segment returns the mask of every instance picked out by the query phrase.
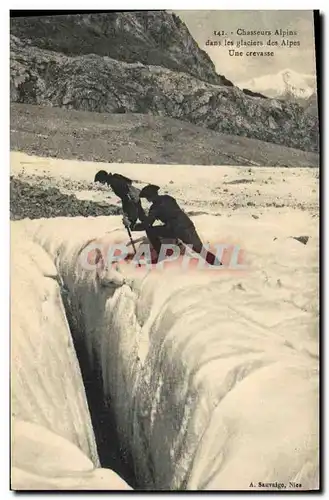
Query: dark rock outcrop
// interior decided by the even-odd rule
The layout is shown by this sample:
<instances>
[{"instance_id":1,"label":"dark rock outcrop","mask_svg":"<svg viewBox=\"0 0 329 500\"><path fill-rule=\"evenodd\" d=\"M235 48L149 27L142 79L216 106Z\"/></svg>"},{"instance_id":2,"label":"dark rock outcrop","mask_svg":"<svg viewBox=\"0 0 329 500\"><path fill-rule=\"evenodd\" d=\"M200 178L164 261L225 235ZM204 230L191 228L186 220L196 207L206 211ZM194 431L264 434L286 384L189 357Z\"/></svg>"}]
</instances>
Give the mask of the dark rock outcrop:
<instances>
[{"instance_id":1,"label":"dark rock outcrop","mask_svg":"<svg viewBox=\"0 0 329 500\"><path fill-rule=\"evenodd\" d=\"M258 92L255 92L245 88L243 88L242 91L247 95L253 97L259 97L264 99L268 99L268 97Z\"/></svg>"},{"instance_id":2,"label":"dark rock outcrop","mask_svg":"<svg viewBox=\"0 0 329 500\"><path fill-rule=\"evenodd\" d=\"M216 73L215 66L206 52L200 49L185 25L177 15L168 13L164 11L139 11L135 12L117 12L93 14L81 14L45 17L11 18L11 34L17 36L25 43L31 40L34 46L71 56L92 54L109 57L116 60L131 63L139 62L145 65L154 65L189 74L210 83L232 86L231 82L224 77Z\"/></svg>"},{"instance_id":3,"label":"dark rock outcrop","mask_svg":"<svg viewBox=\"0 0 329 500\"><path fill-rule=\"evenodd\" d=\"M63 26L57 19L45 22L45 18L38 19L33 23L31 18L12 23L11 50L11 100L15 102L56 106L71 109L112 113L140 113L172 117L227 134L243 136L312 152L318 152L318 120L295 103L289 103L247 95L215 73L214 67L207 55L200 50L185 26L180 20L165 12L159 12L113 14L110 22L108 16L64 16ZM101 40L97 46L80 43L82 35L87 32L86 40L96 40L98 31ZM79 34L68 29L76 24ZM155 57L151 56L153 47L157 47ZM98 52L87 54L86 50ZM23 41L17 35L24 36Z\"/></svg>"},{"instance_id":4,"label":"dark rock outcrop","mask_svg":"<svg viewBox=\"0 0 329 500\"><path fill-rule=\"evenodd\" d=\"M117 215L121 213L120 207L90 201L77 199L76 196L63 194L58 188L53 187L45 188L30 184L12 176L10 182L10 220L18 220L26 218L35 219L42 218L88 216L100 216Z\"/></svg>"},{"instance_id":5,"label":"dark rock outcrop","mask_svg":"<svg viewBox=\"0 0 329 500\"><path fill-rule=\"evenodd\" d=\"M299 236L297 237L293 236L292 238L296 240L305 245L306 245L309 239L309 236Z\"/></svg>"}]
</instances>

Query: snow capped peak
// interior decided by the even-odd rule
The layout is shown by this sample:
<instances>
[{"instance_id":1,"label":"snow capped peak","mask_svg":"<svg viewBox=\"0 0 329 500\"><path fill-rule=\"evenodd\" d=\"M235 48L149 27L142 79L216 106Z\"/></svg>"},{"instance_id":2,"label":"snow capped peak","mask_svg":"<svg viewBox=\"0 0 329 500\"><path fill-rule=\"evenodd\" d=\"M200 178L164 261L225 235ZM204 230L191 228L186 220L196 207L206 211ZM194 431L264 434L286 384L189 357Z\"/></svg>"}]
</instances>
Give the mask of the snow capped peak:
<instances>
[{"instance_id":1,"label":"snow capped peak","mask_svg":"<svg viewBox=\"0 0 329 500\"><path fill-rule=\"evenodd\" d=\"M301 98L308 99L315 91L316 84L314 75L310 74L300 74L288 68L277 72L279 73L265 75L251 79L247 81L237 83L238 87L243 88L262 93L269 97L278 97L276 98L285 97Z\"/></svg>"}]
</instances>

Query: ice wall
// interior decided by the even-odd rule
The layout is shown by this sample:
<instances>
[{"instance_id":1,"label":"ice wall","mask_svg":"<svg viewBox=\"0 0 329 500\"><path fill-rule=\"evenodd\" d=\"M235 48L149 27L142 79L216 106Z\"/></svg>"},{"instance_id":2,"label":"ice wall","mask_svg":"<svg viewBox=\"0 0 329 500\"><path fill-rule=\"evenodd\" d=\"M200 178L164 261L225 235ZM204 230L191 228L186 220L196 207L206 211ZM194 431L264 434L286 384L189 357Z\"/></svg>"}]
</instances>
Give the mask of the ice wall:
<instances>
[{"instance_id":1,"label":"ice wall","mask_svg":"<svg viewBox=\"0 0 329 500\"><path fill-rule=\"evenodd\" d=\"M23 420L13 419L12 426L12 461L11 480L12 488L16 490L124 490L132 489L111 469L96 468L93 462L76 446L69 439L65 439L43 427Z\"/></svg>"},{"instance_id":2,"label":"ice wall","mask_svg":"<svg viewBox=\"0 0 329 500\"><path fill-rule=\"evenodd\" d=\"M22 227L13 223L11 239L11 399L12 425L12 464L11 485L13 489L129 489L125 482L112 471L100 469L96 445L80 371L60 294L61 279L52 258L37 244L28 238Z\"/></svg>"},{"instance_id":3,"label":"ice wall","mask_svg":"<svg viewBox=\"0 0 329 500\"><path fill-rule=\"evenodd\" d=\"M56 266L68 292L69 314L77 319L76 333L85 343L88 350L90 363L101 363L104 386L104 397L114 409L123 446L132 452L139 483L147 489L251 489L253 484L278 482L289 488L289 481L299 484L294 489L314 489L318 487L318 351L316 304L309 297L309 290L302 281L306 276L313 287L309 266L314 250L293 240L271 241L261 255L258 247L257 263L250 262L253 270L245 275L186 272L174 265L162 272L137 270L126 264L110 269L87 270L82 266L80 257L83 249L95 239L105 245L126 241L126 233L118 228L118 218L63 219L15 223L24 229L26 235L44 248ZM283 259L285 264L279 268L278 258ZM266 262L266 277L261 271ZM207 234L206 224L201 230Z\"/></svg>"}]
</instances>

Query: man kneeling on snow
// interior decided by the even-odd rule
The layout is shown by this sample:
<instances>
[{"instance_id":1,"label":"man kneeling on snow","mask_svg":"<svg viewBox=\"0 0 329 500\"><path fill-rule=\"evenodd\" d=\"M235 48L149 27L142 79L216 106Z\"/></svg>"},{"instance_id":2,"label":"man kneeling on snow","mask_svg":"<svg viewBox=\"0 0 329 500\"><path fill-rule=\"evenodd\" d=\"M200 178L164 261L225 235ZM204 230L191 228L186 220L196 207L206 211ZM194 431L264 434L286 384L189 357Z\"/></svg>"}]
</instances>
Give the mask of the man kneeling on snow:
<instances>
[{"instance_id":1,"label":"man kneeling on snow","mask_svg":"<svg viewBox=\"0 0 329 500\"><path fill-rule=\"evenodd\" d=\"M192 246L193 251L204 255L206 262L212 265L220 265L220 263L213 254L205 249L193 223L184 211L179 206L174 198L168 195L158 195L159 186L149 184L142 189L139 194L139 198L145 198L152 203L148 214L142 223L136 223L133 229L135 231L145 230L149 240L158 255L161 249L161 238L170 238L182 241L184 244ZM157 219L165 224L164 225L152 226Z\"/></svg>"}]
</instances>

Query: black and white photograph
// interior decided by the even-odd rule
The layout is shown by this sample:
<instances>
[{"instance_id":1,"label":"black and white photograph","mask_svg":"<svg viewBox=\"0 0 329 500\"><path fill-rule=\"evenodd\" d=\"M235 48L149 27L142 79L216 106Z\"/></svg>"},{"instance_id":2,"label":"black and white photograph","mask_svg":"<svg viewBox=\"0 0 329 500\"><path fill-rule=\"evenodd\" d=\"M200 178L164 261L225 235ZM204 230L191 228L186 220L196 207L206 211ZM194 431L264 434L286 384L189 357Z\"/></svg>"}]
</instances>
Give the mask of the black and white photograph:
<instances>
[{"instance_id":1,"label":"black and white photograph","mask_svg":"<svg viewBox=\"0 0 329 500\"><path fill-rule=\"evenodd\" d=\"M10 399L11 441L10 489L14 491L243 491L247 492L320 490L319 330L320 198L319 49L316 41L321 29L319 10L194 10L20 11L10 10Z\"/></svg>"}]
</instances>

